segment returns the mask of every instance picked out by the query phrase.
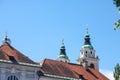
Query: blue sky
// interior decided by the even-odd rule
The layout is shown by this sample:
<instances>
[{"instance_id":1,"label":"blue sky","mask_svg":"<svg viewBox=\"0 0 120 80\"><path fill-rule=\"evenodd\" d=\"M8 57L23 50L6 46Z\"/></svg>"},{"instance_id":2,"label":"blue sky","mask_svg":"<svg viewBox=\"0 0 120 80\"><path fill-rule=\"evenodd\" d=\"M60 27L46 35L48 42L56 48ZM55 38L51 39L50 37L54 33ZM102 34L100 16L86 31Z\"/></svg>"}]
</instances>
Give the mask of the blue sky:
<instances>
[{"instance_id":1,"label":"blue sky","mask_svg":"<svg viewBox=\"0 0 120 80\"><path fill-rule=\"evenodd\" d=\"M76 63L76 61L80 54L80 49L84 42L84 38L86 31L86 24L88 24L89 32L91 38L91 42L93 46L96 51L96 55L98 55L100 59L100 69L104 69L112 71L114 70L114 66L120 61L120 42L119 44L120 38L119 36L120 30L114 31L114 22L119 19L120 14L118 12L113 4L113 0L94 0L90 1L84 0L0 0L0 37L1 43L2 45L2 41L5 36L5 32L8 32L8 35L12 42L11 46L13 46L20 51L33 60L38 62L44 59L45 58L55 59L58 57L62 39L63 35L65 37L64 38L66 49L67 54L72 62Z\"/></svg>"}]
</instances>

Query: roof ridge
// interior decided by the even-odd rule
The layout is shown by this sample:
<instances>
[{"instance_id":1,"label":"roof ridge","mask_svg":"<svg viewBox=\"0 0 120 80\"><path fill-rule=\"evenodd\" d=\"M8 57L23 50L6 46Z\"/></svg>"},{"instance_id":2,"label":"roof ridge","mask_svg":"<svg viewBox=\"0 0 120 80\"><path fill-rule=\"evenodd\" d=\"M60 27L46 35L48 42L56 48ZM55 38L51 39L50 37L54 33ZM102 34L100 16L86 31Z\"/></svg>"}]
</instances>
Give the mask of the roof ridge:
<instances>
[{"instance_id":1,"label":"roof ridge","mask_svg":"<svg viewBox=\"0 0 120 80\"><path fill-rule=\"evenodd\" d=\"M3 54L8 56L8 57L4 58L7 60L9 60L9 55L10 56L13 56L16 60L18 62L23 62L27 63L38 64L32 60L28 57L15 48L13 46L4 44L0 46L0 50Z\"/></svg>"},{"instance_id":2,"label":"roof ridge","mask_svg":"<svg viewBox=\"0 0 120 80\"><path fill-rule=\"evenodd\" d=\"M46 58L43 60L48 61L46 60L57 62L59 62L66 63L61 61L50 59ZM67 62L66 64L68 64Z\"/></svg>"}]
</instances>

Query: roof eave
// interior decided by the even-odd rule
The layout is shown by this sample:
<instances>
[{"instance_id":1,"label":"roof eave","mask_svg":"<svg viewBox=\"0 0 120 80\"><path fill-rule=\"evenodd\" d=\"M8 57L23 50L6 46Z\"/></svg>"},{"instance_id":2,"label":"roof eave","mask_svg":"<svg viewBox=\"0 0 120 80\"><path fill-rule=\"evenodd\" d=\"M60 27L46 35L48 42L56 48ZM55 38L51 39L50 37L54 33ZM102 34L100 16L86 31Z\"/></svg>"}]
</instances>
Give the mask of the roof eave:
<instances>
[{"instance_id":1,"label":"roof eave","mask_svg":"<svg viewBox=\"0 0 120 80\"><path fill-rule=\"evenodd\" d=\"M76 80L80 80L77 78L73 78L62 76L54 75L48 74L44 74L44 76L49 77L58 78L63 79Z\"/></svg>"},{"instance_id":2,"label":"roof eave","mask_svg":"<svg viewBox=\"0 0 120 80\"><path fill-rule=\"evenodd\" d=\"M37 68L42 67L40 65L27 63L21 62L17 62L17 64L25 66L35 67L39 67ZM13 64L13 62L9 60L6 60L0 59L0 62Z\"/></svg>"}]
</instances>

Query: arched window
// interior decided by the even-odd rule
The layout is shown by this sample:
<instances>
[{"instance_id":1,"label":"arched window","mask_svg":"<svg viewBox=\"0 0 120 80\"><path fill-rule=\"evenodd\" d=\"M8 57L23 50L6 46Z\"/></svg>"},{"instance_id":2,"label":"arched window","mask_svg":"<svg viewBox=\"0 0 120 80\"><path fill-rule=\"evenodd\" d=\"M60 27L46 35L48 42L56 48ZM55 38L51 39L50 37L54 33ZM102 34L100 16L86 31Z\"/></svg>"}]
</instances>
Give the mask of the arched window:
<instances>
[{"instance_id":1,"label":"arched window","mask_svg":"<svg viewBox=\"0 0 120 80\"><path fill-rule=\"evenodd\" d=\"M85 51L85 57L87 57L87 51Z\"/></svg>"},{"instance_id":2,"label":"arched window","mask_svg":"<svg viewBox=\"0 0 120 80\"><path fill-rule=\"evenodd\" d=\"M92 50L91 53L92 55Z\"/></svg>"},{"instance_id":3,"label":"arched window","mask_svg":"<svg viewBox=\"0 0 120 80\"><path fill-rule=\"evenodd\" d=\"M16 76L12 75L8 77L7 80L18 80L18 78Z\"/></svg>"},{"instance_id":4,"label":"arched window","mask_svg":"<svg viewBox=\"0 0 120 80\"><path fill-rule=\"evenodd\" d=\"M92 62L90 65L91 68L95 68L94 64Z\"/></svg>"}]
</instances>

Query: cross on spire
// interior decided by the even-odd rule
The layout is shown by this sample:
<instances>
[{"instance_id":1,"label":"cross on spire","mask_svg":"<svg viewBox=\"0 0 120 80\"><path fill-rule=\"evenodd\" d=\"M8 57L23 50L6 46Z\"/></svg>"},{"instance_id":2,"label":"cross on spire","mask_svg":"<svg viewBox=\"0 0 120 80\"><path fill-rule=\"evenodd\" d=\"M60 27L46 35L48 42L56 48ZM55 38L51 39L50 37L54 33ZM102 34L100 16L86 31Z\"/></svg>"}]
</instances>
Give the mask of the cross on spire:
<instances>
[{"instance_id":1,"label":"cross on spire","mask_svg":"<svg viewBox=\"0 0 120 80\"><path fill-rule=\"evenodd\" d=\"M88 23L86 26L86 32L88 35Z\"/></svg>"},{"instance_id":2,"label":"cross on spire","mask_svg":"<svg viewBox=\"0 0 120 80\"><path fill-rule=\"evenodd\" d=\"M3 41L3 44L9 44L10 45L11 44L11 40L8 38L8 34L9 33L5 32L5 37Z\"/></svg>"},{"instance_id":3,"label":"cross on spire","mask_svg":"<svg viewBox=\"0 0 120 80\"><path fill-rule=\"evenodd\" d=\"M6 39L8 36L8 32L5 32L6 37L5 35Z\"/></svg>"},{"instance_id":4,"label":"cross on spire","mask_svg":"<svg viewBox=\"0 0 120 80\"><path fill-rule=\"evenodd\" d=\"M64 36L62 39L62 45L64 45Z\"/></svg>"}]
</instances>

